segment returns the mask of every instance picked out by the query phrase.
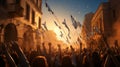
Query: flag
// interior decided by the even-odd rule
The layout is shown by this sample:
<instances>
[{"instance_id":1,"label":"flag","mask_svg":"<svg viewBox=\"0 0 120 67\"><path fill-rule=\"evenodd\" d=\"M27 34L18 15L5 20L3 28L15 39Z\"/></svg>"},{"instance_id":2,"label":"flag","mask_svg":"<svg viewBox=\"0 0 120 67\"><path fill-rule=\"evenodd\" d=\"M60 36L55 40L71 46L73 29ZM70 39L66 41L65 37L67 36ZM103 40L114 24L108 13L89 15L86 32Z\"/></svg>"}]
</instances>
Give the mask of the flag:
<instances>
[{"instance_id":1,"label":"flag","mask_svg":"<svg viewBox=\"0 0 120 67\"><path fill-rule=\"evenodd\" d=\"M64 24L64 25L68 30L69 32L70 30L67 24L66 25L66 21L65 18L62 24Z\"/></svg>"},{"instance_id":2,"label":"flag","mask_svg":"<svg viewBox=\"0 0 120 67\"><path fill-rule=\"evenodd\" d=\"M50 7L47 3L46 1L45 4L48 9L48 11L52 13L53 15L54 13Z\"/></svg>"},{"instance_id":3,"label":"flag","mask_svg":"<svg viewBox=\"0 0 120 67\"><path fill-rule=\"evenodd\" d=\"M60 36L63 37L63 35L62 31L59 32L61 33Z\"/></svg>"},{"instance_id":4,"label":"flag","mask_svg":"<svg viewBox=\"0 0 120 67\"><path fill-rule=\"evenodd\" d=\"M42 24L46 31L47 29L48 31L46 24L46 22L45 22Z\"/></svg>"},{"instance_id":5,"label":"flag","mask_svg":"<svg viewBox=\"0 0 120 67\"><path fill-rule=\"evenodd\" d=\"M44 27L41 27L42 31L42 33L46 31L42 28Z\"/></svg>"},{"instance_id":6,"label":"flag","mask_svg":"<svg viewBox=\"0 0 120 67\"><path fill-rule=\"evenodd\" d=\"M67 36L66 35L66 40L69 44L70 42Z\"/></svg>"},{"instance_id":7,"label":"flag","mask_svg":"<svg viewBox=\"0 0 120 67\"><path fill-rule=\"evenodd\" d=\"M61 28L57 23L55 20L54 23L60 30Z\"/></svg>"},{"instance_id":8,"label":"flag","mask_svg":"<svg viewBox=\"0 0 120 67\"><path fill-rule=\"evenodd\" d=\"M78 27L77 22L71 14L72 25L73 25L75 29L77 29L77 25Z\"/></svg>"},{"instance_id":9,"label":"flag","mask_svg":"<svg viewBox=\"0 0 120 67\"><path fill-rule=\"evenodd\" d=\"M71 39L70 32L69 30L68 35L69 39Z\"/></svg>"},{"instance_id":10,"label":"flag","mask_svg":"<svg viewBox=\"0 0 120 67\"><path fill-rule=\"evenodd\" d=\"M81 27L83 26L79 23L81 22L77 22L77 24L80 28Z\"/></svg>"}]
</instances>

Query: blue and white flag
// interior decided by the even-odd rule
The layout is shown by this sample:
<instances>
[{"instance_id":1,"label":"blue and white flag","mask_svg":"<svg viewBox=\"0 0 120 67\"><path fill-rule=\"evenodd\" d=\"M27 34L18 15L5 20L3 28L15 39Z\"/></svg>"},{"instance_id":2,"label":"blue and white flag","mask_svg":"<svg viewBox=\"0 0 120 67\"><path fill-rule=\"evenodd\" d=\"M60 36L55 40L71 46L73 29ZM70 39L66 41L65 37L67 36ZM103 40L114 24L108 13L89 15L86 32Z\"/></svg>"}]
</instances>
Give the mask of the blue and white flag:
<instances>
[{"instance_id":1,"label":"blue and white flag","mask_svg":"<svg viewBox=\"0 0 120 67\"><path fill-rule=\"evenodd\" d=\"M71 18L72 24L73 25L75 29L77 29L77 25L78 27L77 22L71 14Z\"/></svg>"},{"instance_id":2,"label":"blue and white flag","mask_svg":"<svg viewBox=\"0 0 120 67\"><path fill-rule=\"evenodd\" d=\"M61 28L57 23L55 20L54 23L60 30Z\"/></svg>"},{"instance_id":3,"label":"blue and white flag","mask_svg":"<svg viewBox=\"0 0 120 67\"><path fill-rule=\"evenodd\" d=\"M53 15L54 13L50 7L47 3L46 1L45 4L48 9L48 11L52 13Z\"/></svg>"},{"instance_id":4,"label":"blue and white flag","mask_svg":"<svg viewBox=\"0 0 120 67\"><path fill-rule=\"evenodd\" d=\"M66 35L66 40L69 44L70 42L67 36Z\"/></svg>"},{"instance_id":5,"label":"blue and white flag","mask_svg":"<svg viewBox=\"0 0 120 67\"><path fill-rule=\"evenodd\" d=\"M64 21L61 23L65 25L64 26L68 29L69 32L70 30L67 24L66 25L66 20L64 18Z\"/></svg>"},{"instance_id":6,"label":"blue and white flag","mask_svg":"<svg viewBox=\"0 0 120 67\"><path fill-rule=\"evenodd\" d=\"M70 32L69 30L68 35L69 39L71 39Z\"/></svg>"},{"instance_id":7,"label":"blue and white flag","mask_svg":"<svg viewBox=\"0 0 120 67\"><path fill-rule=\"evenodd\" d=\"M63 37L63 34L61 30L60 33L60 37Z\"/></svg>"},{"instance_id":8,"label":"blue and white flag","mask_svg":"<svg viewBox=\"0 0 120 67\"><path fill-rule=\"evenodd\" d=\"M41 25L43 25L44 29L48 31L46 24L46 22L45 22Z\"/></svg>"}]
</instances>

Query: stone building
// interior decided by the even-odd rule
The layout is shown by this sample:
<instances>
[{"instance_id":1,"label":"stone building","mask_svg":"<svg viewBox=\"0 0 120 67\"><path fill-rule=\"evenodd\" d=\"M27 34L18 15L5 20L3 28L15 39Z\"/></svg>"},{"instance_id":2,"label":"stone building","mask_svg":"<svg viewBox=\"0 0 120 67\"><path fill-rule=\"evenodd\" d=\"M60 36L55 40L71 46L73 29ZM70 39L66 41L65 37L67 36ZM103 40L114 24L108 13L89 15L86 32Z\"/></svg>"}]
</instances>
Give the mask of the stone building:
<instances>
[{"instance_id":1,"label":"stone building","mask_svg":"<svg viewBox=\"0 0 120 67\"><path fill-rule=\"evenodd\" d=\"M99 47L102 37L103 34L107 39L107 43L108 41L109 45L114 45L109 42L111 42L115 40L114 38L116 34L115 33L117 29L118 31L118 28L114 29L115 26L113 26L117 23L120 23L120 3L119 5L120 1L120 0L108 0L108 2L101 3L100 5L96 11L92 19L91 24L93 35L93 39L94 39L96 43L94 44L99 44L95 46L97 47L98 45Z\"/></svg>"},{"instance_id":2,"label":"stone building","mask_svg":"<svg viewBox=\"0 0 120 67\"><path fill-rule=\"evenodd\" d=\"M110 4L111 9L113 18L112 19L113 21L111 22L115 23L113 25L114 32L113 33L112 31L113 35L110 39L109 37L109 42L110 40L111 44L114 44L114 41L117 40L120 42L120 28L119 30L120 26L119 27L120 23L120 0L108 0ZM120 44L119 45L120 47Z\"/></svg>"},{"instance_id":3,"label":"stone building","mask_svg":"<svg viewBox=\"0 0 120 67\"><path fill-rule=\"evenodd\" d=\"M24 48L28 50L31 49L33 49L36 44L37 44L37 42L38 38L39 40L37 31L40 30L41 26L41 19L42 11L41 13L42 4L42 0L0 0L0 41L3 42L18 41L20 47L21 46L24 50Z\"/></svg>"},{"instance_id":4,"label":"stone building","mask_svg":"<svg viewBox=\"0 0 120 67\"><path fill-rule=\"evenodd\" d=\"M103 35L107 38L113 35L112 34L111 32L114 31L112 29L113 21L112 23L113 19L112 21L112 15L110 6L109 2L104 2L103 4L102 2L96 11L92 19L91 24L93 35L93 40L96 42L93 44L99 44L94 46L95 47L97 47L100 43L100 41L103 36L101 35Z\"/></svg>"},{"instance_id":5,"label":"stone building","mask_svg":"<svg viewBox=\"0 0 120 67\"><path fill-rule=\"evenodd\" d=\"M83 21L82 33L81 33L83 38L85 38L83 40L85 41L87 48L89 46L88 43L89 40L91 35L91 21L94 14L95 13L89 12L91 13L87 13L85 16L84 23Z\"/></svg>"},{"instance_id":6,"label":"stone building","mask_svg":"<svg viewBox=\"0 0 120 67\"><path fill-rule=\"evenodd\" d=\"M110 4L111 9L113 14L114 21L112 22L114 22L120 19L120 0L108 0Z\"/></svg>"},{"instance_id":7,"label":"stone building","mask_svg":"<svg viewBox=\"0 0 120 67\"><path fill-rule=\"evenodd\" d=\"M105 35L106 36L110 36L110 34L112 26L111 27L112 23L111 25L112 21L111 17L112 19L111 14L111 10L109 4L110 3L103 3L98 7L97 11L96 11L94 16L93 17L91 22L92 24L91 23L93 33L96 35L98 34L96 33L101 33Z\"/></svg>"}]
</instances>

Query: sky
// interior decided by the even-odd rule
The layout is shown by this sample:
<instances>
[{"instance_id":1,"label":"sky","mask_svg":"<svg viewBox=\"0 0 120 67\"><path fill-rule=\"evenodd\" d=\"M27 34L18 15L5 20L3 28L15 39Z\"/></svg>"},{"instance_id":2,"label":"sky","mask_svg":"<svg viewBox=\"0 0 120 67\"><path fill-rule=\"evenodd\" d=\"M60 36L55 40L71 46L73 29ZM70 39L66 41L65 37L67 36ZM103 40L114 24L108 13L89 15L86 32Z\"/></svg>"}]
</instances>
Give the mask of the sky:
<instances>
[{"instance_id":1,"label":"sky","mask_svg":"<svg viewBox=\"0 0 120 67\"><path fill-rule=\"evenodd\" d=\"M70 15L73 15L77 21L78 21L82 24L83 23L85 14L90 13L88 12L92 12L94 13L97 9L101 2L105 2L108 0L47 0L47 2L50 7L55 14L55 16L56 16L55 18L53 14L52 15L49 11L48 13L48 10L45 6L45 0L43 0L42 9L43 14L42 17L42 23L46 22L47 27L49 30L53 30L57 35L57 37L60 41L61 40L65 41L65 35L66 37L68 32L67 30L64 26L64 25L61 24L63 21L65 18L67 23L67 24L69 27L71 31L71 35L72 39L71 37L70 42L72 42L76 41L77 38L81 30L80 28L76 29L74 29L74 27L72 25ZM62 32L64 33L64 37L62 38L58 35L60 35L60 31L58 27L55 26L54 21L56 21L56 18L57 17L59 21L59 22L56 23L60 23L60 24L60 25L62 28Z\"/></svg>"}]
</instances>

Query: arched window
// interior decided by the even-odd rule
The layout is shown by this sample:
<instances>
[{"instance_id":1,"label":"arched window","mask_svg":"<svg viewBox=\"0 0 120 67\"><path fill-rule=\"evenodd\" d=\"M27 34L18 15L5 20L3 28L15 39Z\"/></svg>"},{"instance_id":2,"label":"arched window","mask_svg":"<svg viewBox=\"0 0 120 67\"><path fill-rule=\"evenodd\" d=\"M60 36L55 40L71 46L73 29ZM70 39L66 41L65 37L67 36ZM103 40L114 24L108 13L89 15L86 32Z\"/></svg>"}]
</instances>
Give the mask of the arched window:
<instances>
[{"instance_id":1,"label":"arched window","mask_svg":"<svg viewBox=\"0 0 120 67\"><path fill-rule=\"evenodd\" d=\"M5 27L4 32L4 42L17 41L18 39L17 29L15 25L12 23L10 23Z\"/></svg>"}]
</instances>

